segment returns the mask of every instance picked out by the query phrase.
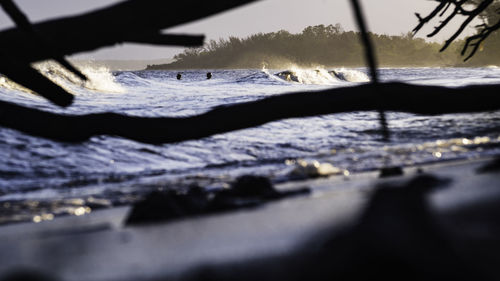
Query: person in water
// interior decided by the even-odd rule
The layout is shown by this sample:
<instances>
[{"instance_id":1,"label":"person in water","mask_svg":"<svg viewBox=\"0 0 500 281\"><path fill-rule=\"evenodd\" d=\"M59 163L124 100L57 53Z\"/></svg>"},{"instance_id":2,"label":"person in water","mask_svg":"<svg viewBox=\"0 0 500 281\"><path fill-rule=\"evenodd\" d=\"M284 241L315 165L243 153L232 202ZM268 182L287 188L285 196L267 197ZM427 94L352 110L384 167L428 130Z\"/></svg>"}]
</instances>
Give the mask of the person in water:
<instances>
[{"instance_id":1,"label":"person in water","mask_svg":"<svg viewBox=\"0 0 500 281\"><path fill-rule=\"evenodd\" d=\"M181 72L180 74L179 72L177 75L177 80L181 80L182 76Z\"/></svg>"},{"instance_id":2,"label":"person in water","mask_svg":"<svg viewBox=\"0 0 500 281\"><path fill-rule=\"evenodd\" d=\"M206 76L207 78L207 80L212 78L212 73L210 72L208 72Z\"/></svg>"}]
</instances>

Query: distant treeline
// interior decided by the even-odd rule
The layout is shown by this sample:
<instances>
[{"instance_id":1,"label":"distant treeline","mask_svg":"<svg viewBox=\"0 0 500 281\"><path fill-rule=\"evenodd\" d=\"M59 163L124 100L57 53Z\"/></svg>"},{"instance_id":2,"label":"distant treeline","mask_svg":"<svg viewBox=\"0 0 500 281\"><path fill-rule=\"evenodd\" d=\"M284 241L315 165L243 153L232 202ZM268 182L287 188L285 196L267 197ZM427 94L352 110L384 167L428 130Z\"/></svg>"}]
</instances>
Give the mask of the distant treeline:
<instances>
[{"instance_id":1,"label":"distant treeline","mask_svg":"<svg viewBox=\"0 0 500 281\"><path fill-rule=\"evenodd\" d=\"M309 67L323 66L328 67L351 67L364 65L363 52L357 32L349 31L344 31L340 24L324 26L320 25L307 27L299 34L292 34L285 30L269 33L259 33L243 39L233 37L216 41L212 40L202 48L190 48L175 56L173 64L149 65L147 69L205 69L228 68L260 68L264 66L275 69L286 68L290 65ZM438 43L427 42L421 38L415 38L409 33L398 36L381 35L371 33L372 39L376 48L378 61L380 66L458 66L496 64L500 61L500 56L496 51L495 46L499 46L499 36L494 36L488 40L492 50L478 53L470 62L464 64L460 52L463 41L459 41L453 44L444 52L438 52L442 45Z\"/></svg>"}]
</instances>

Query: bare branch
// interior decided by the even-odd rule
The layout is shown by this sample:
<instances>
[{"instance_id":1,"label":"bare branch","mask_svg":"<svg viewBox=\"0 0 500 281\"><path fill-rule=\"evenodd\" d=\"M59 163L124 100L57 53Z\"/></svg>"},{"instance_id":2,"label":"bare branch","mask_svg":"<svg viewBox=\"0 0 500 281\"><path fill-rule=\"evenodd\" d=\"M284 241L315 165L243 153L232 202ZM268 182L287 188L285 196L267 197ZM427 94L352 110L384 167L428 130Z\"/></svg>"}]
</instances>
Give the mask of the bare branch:
<instances>
[{"instance_id":1,"label":"bare branch","mask_svg":"<svg viewBox=\"0 0 500 281\"><path fill-rule=\"evenodd\" d=\"M25 107L0 100L0 126L9 127L36 136L67 142L81 142L98 135L112 135L152 144L171 143L203 138L216 134L257 126L277 120L356 111L373 111L381 109L387 111L396 111L430 115L449 113L486 111L500 109L500 100L498 96L500 85L475 85L458 88L414 85L399 83L381 83L377 85L368 84L350 87L331 89L315 92L304 92L279 95L255 101L217 107L203 114L188 117L174 118L154 118L129 116L112 113L106 113L83 115L62 115Z\"/></svg>"},{"instance_id":2,"label":"bare branch","mask_svg":"<svg viewBox=\"0 0 500 281\"><path fill-rule=\"evenodd\" d=\"M149 34L145 33L140 35L135 35L131 36L126 40L130 42L141 43L159 45L181 46L190 47L196 47L203 46L204 41L205 37L204 35L196 35L174 34L163 34L154 32L156 33Z\"/></svg>"},{"instance_id":3,"label":"bare branch","mask_svg":"<svg viewBox=\"0 0 500 281\"><path fill-rule=\"evenodd\" d=\"M361 6L357 0L351 0L351 2L359 31L360 31L360 35L365 51L365 58L368 64L369 69L372 83L376 85L379 83L376 58L373 46L368 33ZM384 110L379 110L379 117L380 123L382 127L382 132L384 140L388 141L390 137L388 127L387 121Z\"/></svg>"},{"instance_id":4,"label":"bare branch","mask_svg":"<svg viewBox=\"0 0 500 281\"><path fill-rule=\"evenodd\" d=\"M14 6L12 0L0 0L3 5L19 26L16 28L0 31L0 53L12 60L10 64L18 66L15 71L11 70L7 64L0 64L0 72L24 86L33 90L57 104L63 106L69 105L72 99L67 92L59 101L55 95L65 91L56 85L48 86L51 82L40 75L35 75L30 69L30 63L54 58L74 73L79 73L69 63L65 64L63 56L128 42L133 42L166 45L200 46L204 37L198 36L176 35L161 34L161 30L170 27L202 18L249 3L256 0L230 0L191 2L193 1L177 1L174 6L170 1L156 0L130 0L121 2L112 6L77 16L52 20L33 25L30 24L26 16ZM33 43L34 38L39 42L44 42L45 49ZM45 89L53 89L46 93L40 93ZM31 81L30 76L37 76L35 80ZM55 45L57 48L46 49ZM192 9L195 4L197 9Z\"/></svg>"},{"instance_id":5,"label":"bare branch","mask_svg":"<svg viewBox=\"0 0 500 281\"><path fill-rule=\"evenodd\" d=\"M477 51L483 42L483 41L487 39L491 33L499 29L500 29L500 21L499 21L494 25L490 27L486 25L482 25L482 28L479 33L475 35L468 38L467 39L462 50L461 54L464 55L469 47L473 46L472 50L469 54L464 60L465 61L469 60Z\"/></svg>"},{"instance_id":6,"label":"bare branch","mask_svg":"<svg viewBox=\"0 0 500 281\"><path fill-rule=\"evenodd\" d=\"M444 45L441 49L440 51L444 51L465 29L470 23L473 19L486 9L492 2L493 4L493 0L485 0L479 4L477 8L472 11L468 12L468 16L464 21L456 32L447 40L446 41ZM460 1L460 3L464 3L466 1Z\"/></svg>"},{"instance_id":7,"label":"bare branch","mask_svg":"<svg viewBox=\"0 0 500 281\"><path fill-rule=\"evenodd\" d=\"M85 81L87 80L87 77L77 69L70 63L60 54L55 52L54 46L49 46L45 40L37 33L29 21L27 17L15 4L12 0L0 0L0 4L4 10L16 24L18 27L29 35L30 35L34 42L32 43L36 44L53 59L81 79Z\"/></svg>"},{"instance_id":8,"label":"bare branch","mask_svg":"<svg viewBox=\"0 0 500 281\"><path fill-rule=\"evenodd\" d=\"M199 19L249 3L256 0L231 0L209 1L175 1L175 9L170 1L156 0L127 0L112 6L77 16L51 20L33 25L40 35L49 40L57 41L57 47L62 54L69 55L81 52L93 51L99 48L112 46L126 42L135 42L134 38L143 38L144 33L154 35L161 34L161 30ZM51 58L35 48L18 28L0 31L0 48L4 53L17 54L30 63ZM195 4L197 9L192 9Z\"/></svg>"},{"instance_id":9,"label":"bare branch","mask_svg":"<svg viewBox=\"0 0 500 281\"><path fill-rule=\"evenodd\" d=\"M69 106L73 100L73 95L68 93L58 85L51 81L27 64L18 63L17 61L12 60L12 58L0 52L0 72L2 73L13 81L21 85L30 85L31 89L50 101L60 106Z\"/></svg>"},{"instance_id":10,"label":"bare branch","mask_svg":"<svg viewBox=\"0 0 500 281\"><path fill-rule=\"evenodd\" d=\"M442 12L441 12L439 16L442 17L447 11L451 5L451 2L448 2L446 6Z\"/></svg>"},{"instance_id":11,"label":"bare branch","mask_svg":"<svg viewBox=\"0 0 500 281\"><path fill-rule=\"evenodd\" d=\"M439 33L458 13L458 9L455 9L445 20L440 22L440 23L441 24L434 28L434 31L427 35L427 37L432 37Z\"/></svg>"},{"instance_id":12,"label":"bare branch","mask_svg":"<svg viewBox=\"0 0 500 281\"><path fill-rule=\"evenodd\" d=\"M440 0L438 5L427 17L423 18L418 14L419 23L413 31L415 33L419 31L423 26L436 17L443 17L450 6L454 5L454 9L439 25L434 28L434 31L427 35L428 37L432 37L438 34L453 19L458 15L466 16L466 17L456 32L446 40L440 51L444 51L446 49L462 34L466 27L470 25L472 21L482 14L487 8L491 6L494 0L484 0L477 4L474 9L470 10L465 9L464 6L471 5L470 0ZM477 34L468 38L462 51L463 56L469 48L472 48L471 53L463 60L466 61L474 55L483 41L494 31L500 28L497 24L489 27L485 24L475 27L480 29Z\"/></svg>"},{"instance_id":13,"label":"bare branch","mask_svg":"<svg viewBox=\"0 0 500 281\"><path fill-rule=\"evenodd\" d=\"M415 34L426 24L431 20L441 11L446 8L447 4L450 4L445 1L441 1L439 5L427 16L424 18L421 17L420 14L417 13L416 15L419 20L419 24L414 28L412 32Z\"/></svg>"}]
</instances>

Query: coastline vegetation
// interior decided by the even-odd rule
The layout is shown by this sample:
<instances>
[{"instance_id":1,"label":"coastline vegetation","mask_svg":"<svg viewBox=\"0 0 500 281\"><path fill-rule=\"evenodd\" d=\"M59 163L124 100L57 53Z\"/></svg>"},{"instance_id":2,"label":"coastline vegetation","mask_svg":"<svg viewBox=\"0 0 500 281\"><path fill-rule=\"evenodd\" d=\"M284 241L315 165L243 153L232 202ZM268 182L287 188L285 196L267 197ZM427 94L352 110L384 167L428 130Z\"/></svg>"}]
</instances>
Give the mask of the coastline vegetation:
<instances>
[{"instance_id":1,"label":"coastline vegetation","mask_svg":"<svg viewBox=\"0 0 500 281\"><path fill-rule=\"evenodd\" d=\"M286 68L291 65L303 67L353 67L364 66L363 51L357 32L344 30L340 24L324 26L320 25L307 27L301 33L295 34L282 30L276 32L255 34L245 38L229 37L228 39L212 40L202 47L198 48L189 48L174 57L175 61L169 64L148 65L147 70L164 69L188 69L259 68L265 67L273 69ZM402 67L473 66L500 64L500 55L495 52L495 47L500 45L500 37L496 35L491 37L482 49L472 60L464 63L463 58L460 54L464 41L460 40L454 43L444 52L438 52L443 44L434 42L428 42L421 38L415 38L409 33L396 36L370 33L376 49L378 61L380 66Z\"/></svg>"}]
</instances>

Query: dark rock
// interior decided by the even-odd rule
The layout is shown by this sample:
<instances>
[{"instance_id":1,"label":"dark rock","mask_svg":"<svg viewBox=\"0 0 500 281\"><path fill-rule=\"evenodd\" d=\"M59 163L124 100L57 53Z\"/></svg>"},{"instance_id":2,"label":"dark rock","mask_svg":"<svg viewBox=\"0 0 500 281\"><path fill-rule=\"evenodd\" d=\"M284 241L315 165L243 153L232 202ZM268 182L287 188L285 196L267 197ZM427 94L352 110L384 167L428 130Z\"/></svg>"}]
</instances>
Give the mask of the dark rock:
<instances>
[{"instance_id":1,"label":"dark rock","mask_svg":"<svg viewBox=\"0 0 500 281\"><path fill-rule=\"evenodd\" d=\"M252 207L257 206L269 200L278 198L280 196L279 192L275 190L272 184L268 178L260 176L245 175L237 178L235 182L232 184L230 189L224 190L215 194L215 196L210 207L212 211L220 211L246 207Z\"/></svg>"},{"instance_id":2,"label":"dark rock","mask_svg":"<svg viewBox=\"0 0 500 281\"><path fill-rule=\"evenodd\" d=\"M477 173L489 173L500 172L500 158L497 158L484 165L476 170Z\"/></svg>"},{"instance_id":3,"label":"dark rock","mask_svg":"<svg viewBox=\"0 0 500 281\"><path fill-rule=\"evenodd\" d=\"M245 197L271 197L275 196L279 193L274 188L271 182L267 177L259 176L247 175L243 175L245 176L238 177L231 187L228 193L234 196Z\"/></svg>"},{"instance_id":4,"label":"dark rock","mask_svg":"<svg viewBox=\"0 0 500 281\"><path fill-rule=\"evenodd\" d=\"M209 202L206 193L202 192L199 188L193 188L188 193L184 194L174 191L160 192L156 191L151 193L143 200L134 205L126 221L127 225L143 224L169 220L202 213L206 209Z\"/></svg>"},{"instance_id":5,"label":"dark rock","mask_svg":"<svg viewBox=\"0 0 500 281\"><path fill-rule=\"evenodd\" d=\"M404 174L404 172L402 168L398 166L394 166L396 167L387 167L380 169L380 172L379 177L382 178L388 177L399 176Z\"/></svg>"},{"instance_id":6,"label":"dark rock","mask_svg":"<svg viewBox=\"0 0 500 281\"><path fill-rule=\"evenodd\" d=\"M244 208L255 207L267 202L290 196L305 194L310 192L310 188L302 188L297 190L281 192L275 190L272 184L268 178L259 176L246 175L240 177L232 184L231 188L216 192L208 192L199 186L191 187L187 193L180 193L176 191L170 191L162 192L156 191L149 194L141 201L134 205L126 221L126 225L134 225L152 223L171 220L189 216L200 215L233 210Z\"/></svg>"}]
</instances>

